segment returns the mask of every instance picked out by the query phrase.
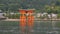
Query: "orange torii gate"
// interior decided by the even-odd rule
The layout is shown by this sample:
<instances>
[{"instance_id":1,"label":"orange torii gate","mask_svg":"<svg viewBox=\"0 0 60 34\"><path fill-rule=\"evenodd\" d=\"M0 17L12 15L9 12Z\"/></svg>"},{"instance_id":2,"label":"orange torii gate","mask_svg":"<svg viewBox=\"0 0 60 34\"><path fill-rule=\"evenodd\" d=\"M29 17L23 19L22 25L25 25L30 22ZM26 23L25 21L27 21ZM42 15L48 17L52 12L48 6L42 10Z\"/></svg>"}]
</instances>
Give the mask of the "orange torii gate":
<instances>
[{"instance_id":1,"label":"orange torii gate","mask_svg":"<svg viewBox=\"0 0 60 34\"><path fill-rule=\"evenodd\" d=\"M22 33L26 32L25 31L25 26L27 25L28 27L29 32L31 30L32 30L34 23L34 18L33 13L34 9L20 9L19 11L21 15L20 18L20 24ZM26 24L26 23L27 23L27 24Z\"/></svg>"}]
</instances>

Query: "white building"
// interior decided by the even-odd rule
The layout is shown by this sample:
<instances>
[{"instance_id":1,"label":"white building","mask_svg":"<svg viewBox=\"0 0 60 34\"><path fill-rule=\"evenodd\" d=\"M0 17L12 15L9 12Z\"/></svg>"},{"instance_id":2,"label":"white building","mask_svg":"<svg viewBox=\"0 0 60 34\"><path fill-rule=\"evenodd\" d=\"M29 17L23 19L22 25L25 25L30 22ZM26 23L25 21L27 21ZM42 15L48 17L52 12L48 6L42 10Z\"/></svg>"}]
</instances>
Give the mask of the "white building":
<instances>
[{"instance_id":1,"label":"white building","mask_svg":"<svg viewBox=\"0 0 60 34\"><path fill-rule=\"evenodd\" d=\"M51 13L53 14L48 14L48 18L56 19L57 18L57 14L55 14Z\"/></svg>"},{"instance_id":2,"label":"white building","mask_svg":"<svg viewBox=\"0 0 60 34\"><path fill-rule=\"evenodd\" d=\"M0 19L4 19L7 18L3 16L4 12L3 14L0 10Z\"/></svg>"}]
</instances>

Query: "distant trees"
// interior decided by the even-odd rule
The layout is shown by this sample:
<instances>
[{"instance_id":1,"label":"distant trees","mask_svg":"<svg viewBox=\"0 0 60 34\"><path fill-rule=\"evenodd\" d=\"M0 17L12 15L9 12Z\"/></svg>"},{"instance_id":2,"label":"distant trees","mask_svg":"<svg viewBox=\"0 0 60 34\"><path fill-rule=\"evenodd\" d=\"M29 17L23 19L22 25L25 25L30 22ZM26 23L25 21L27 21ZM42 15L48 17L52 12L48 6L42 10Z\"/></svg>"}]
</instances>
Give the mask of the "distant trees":
<instances>
[{"instance_id":1,"label":"distant trees","mask_svg":"<svg viewBox=\"0 0 60 34\"><path fill-rule=\"evenodd\" d=\"M57 0L56 3L57 6L60 6L60 0Z\"/></svg>"},{"instance_id":2,"label":"distant trees","mask_svg":"<svg viewBox=\"0 0 60 34\"><path fill-rule=\"evenodd\" d=\"M35 9L41 9L44 5L49 3L48 0L42 0L42 1L41 0L0 0L0 4L3 4L3 6L0 5L0 9L3 9L4 11L8 11L9 9L10 11L16 11L17 9L22 8L22 9L28 9L28 8L31 8L32 9L32 8L35 8ZM50 1L50 0L49 0ZM47 3L48 2L48 3Z\"/></svg>"},{"instance_id":3,"label":"distant trees","mask_svg":"<svg viewBox=\"0 0 60 34\"><path fill-rule=\"evenodd\" d=\"M60 6L54 5L45 5L44 10L45 12L49 13L53 13L57 14L60 13Z\"/></svg>"},{"instance_id":4,"label":"distant trees","mask_svg":"<svg viewBox=\"0 0 60 34\"><path fill-rule=\"evenodd\" d=\"M59 9L60 5L60 0L57 0L52 3L50 2L54 0L0 0L0 9L4 11L4 12L7 11L12 11L10 12L14 11L14 12L19 10L17 9L34 9L32 8L36 9L36 12L44 12L53 13L51 12L57 13L58 12L59 14L60 10L59 11L60 7Z\"/></svg>"}]
</instances>

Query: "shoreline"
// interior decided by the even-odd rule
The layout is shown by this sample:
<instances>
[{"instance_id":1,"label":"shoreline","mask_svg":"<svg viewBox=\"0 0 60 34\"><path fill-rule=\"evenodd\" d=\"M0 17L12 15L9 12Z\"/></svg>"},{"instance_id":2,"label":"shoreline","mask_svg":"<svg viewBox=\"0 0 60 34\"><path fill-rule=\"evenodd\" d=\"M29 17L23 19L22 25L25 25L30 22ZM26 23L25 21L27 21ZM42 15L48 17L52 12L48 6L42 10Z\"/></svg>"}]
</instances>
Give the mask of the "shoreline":
<instances>
[{"instance_id":1,"label":"shoreline","mask_svg":"<svg viewBox=\"0 0 60 34\"><path fill-rule=\"evenodd\" d=\"M60 21L60 19L34 19L34 21ZM6 19L4 20L0 20L3 21L20 21L20 19Z\"/></svg>"}]
</instances>

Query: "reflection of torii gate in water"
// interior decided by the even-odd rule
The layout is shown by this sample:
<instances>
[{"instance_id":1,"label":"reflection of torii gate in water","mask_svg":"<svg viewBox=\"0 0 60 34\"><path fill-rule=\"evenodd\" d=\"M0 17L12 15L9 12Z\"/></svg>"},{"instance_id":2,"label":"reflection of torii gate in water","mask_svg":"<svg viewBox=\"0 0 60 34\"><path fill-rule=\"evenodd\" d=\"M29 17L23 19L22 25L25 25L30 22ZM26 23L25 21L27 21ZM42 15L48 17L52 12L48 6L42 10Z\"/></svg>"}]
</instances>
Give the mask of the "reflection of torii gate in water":
<instances>
[{"instance_id":1,"label":"reflection of torii gate in water","mask_svg":"<svg viewBox=\"0 0 60 34\"><path fill-rule=\"evenodd\" d=\"M32 14L34 10L35 9L21 9L19 10L21 15L20 18L20 23L22 34L24 34L25 30L25 26L27 25L28 27L28 31L32 30L34 23L34 16ZM26 23L27 23L27 24L26 25ZM28 33L28 32L27 31L27 33Z\"/></svg>"}]
</instances>

